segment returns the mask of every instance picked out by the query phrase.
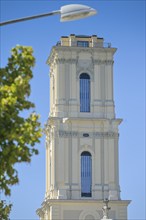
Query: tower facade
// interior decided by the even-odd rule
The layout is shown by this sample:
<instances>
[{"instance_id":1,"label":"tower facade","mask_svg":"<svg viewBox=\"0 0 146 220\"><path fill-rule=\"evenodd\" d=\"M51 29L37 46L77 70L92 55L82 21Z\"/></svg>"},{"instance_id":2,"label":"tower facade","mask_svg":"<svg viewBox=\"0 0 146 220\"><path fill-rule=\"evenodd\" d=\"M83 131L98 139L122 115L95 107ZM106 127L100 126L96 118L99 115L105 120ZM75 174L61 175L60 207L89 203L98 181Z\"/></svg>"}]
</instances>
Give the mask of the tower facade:
<instances>
[{"instance_id":1,"label":"tower facade","mask_svg":"<svg viewBox=\"0 0 146 220\"><path fill-rule=\"evenodd\" d=\"M113 90L113 68L115 48L112 48L110 44L104 45L103 38L99 38L95 35L90 36L78 35L72 35L63 37L52 49L48 61L50 68L50 113L46 128L46 192L45 199L41 208L37 210L40 219L55 220L95 220L102 219L102 212L103 200L109 198L111 209L108 216L112 219L127 219L127 207L130 201L126 200L121 200L120 196L119 173L118 145L119 133L119 126L122 120L115 117L115 110Z\"/></svg>"}]
</instances>

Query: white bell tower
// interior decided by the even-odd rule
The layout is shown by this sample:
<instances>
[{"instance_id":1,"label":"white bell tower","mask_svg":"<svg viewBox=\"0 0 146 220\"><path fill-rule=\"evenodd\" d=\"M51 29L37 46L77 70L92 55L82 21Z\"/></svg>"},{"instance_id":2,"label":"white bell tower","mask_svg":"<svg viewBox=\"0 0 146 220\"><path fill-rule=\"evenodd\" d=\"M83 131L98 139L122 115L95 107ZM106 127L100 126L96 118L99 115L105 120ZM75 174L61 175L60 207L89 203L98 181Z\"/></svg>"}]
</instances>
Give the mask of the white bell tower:
<instances>
[{"instance_id":1,"label":"white bell tower","mask_svg":"<svg viewBox=\"0 0 146 220\"><path fill-rule=\"evenodd\" d=\"M129 200L121 200L120 196L118 146L119 132L118 127L122 120L115 117L115 111L113 89L113 57L116 49L112 48L110 44L104 45L103 38L99 38L95 35L90 36L78 35L79 36L73 35L61 37L61 40L52 49L48 61L50 68L50 113L46 128L46 192L45 199L41 208L37 210L40 219L53 220L99 220L103 218L102 212L103 200L108 199L111 208L109 212L109 218L116 220L120 219L127 220L127 207L130 202Z\"/></svg>"}]
</instances>

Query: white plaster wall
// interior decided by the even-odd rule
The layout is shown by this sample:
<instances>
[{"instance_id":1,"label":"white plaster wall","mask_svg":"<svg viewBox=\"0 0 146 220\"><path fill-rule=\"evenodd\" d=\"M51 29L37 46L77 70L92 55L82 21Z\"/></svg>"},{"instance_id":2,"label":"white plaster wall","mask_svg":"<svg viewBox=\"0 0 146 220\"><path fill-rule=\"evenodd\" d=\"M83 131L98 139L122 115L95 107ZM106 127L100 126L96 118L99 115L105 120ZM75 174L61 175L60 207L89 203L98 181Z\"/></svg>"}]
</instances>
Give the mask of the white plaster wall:
<instances>
[{"instance_id":1,"label":"white plaster wall","mask_svg":"<svg viewBox=\"0 0 146 220\"><path fill-rule=\"evenodd\" d=\"M66 119L65 124L59 119L52 119L52 130L54 135L50 143L47 147L47 158L46 163L47 169L46 168L47 176L47 195L49 195L52 191L52 195L54 199L58 196L63 199L68 198L81 199L81 183L80 156L83 151L89 151L92 156L92 198L97 199L103 199L106 197L111 196L116 200L120 199L119 179L118 170L118 134L113 130L111 136L111 124L110 120L93 120L95 121L80 118L79 120L74 119ZM89 134L89 137L83 137L84 132L85 133ZM118 125L116 120L112 121L112 123ZM115 126L113 126L116 131Z\"/></svg>"},{"instance_id":2,"label":"white plaster wall","mask_svg":"<svg viewBox=\"0 0 146 220\"><path fill-rule=\"evenodd\" d=\"M50 115L53 115L57 117L77 117L80 115L80 111L79 82L79 75L84 72L89 73L91 80L91 110L90 117L111 118L115 117L114 109L113 92L113 55L116 50L112 48L108 48L108 52L103 48L93 48L93 54L90 48L85 50L74 47L70 51L70 47L66 48L58 47L59 48L54 48L52 56L54 54L54 62L50 62L51 76L53 79L50 80L50 88L54 88L54 92L51 91L51 105L53 102L53 107L51 106L51 111ZM54 86L52 86L53 80L54 82ZM52 98L53 93L55 97Z\"/></svg>"}]
</instances>

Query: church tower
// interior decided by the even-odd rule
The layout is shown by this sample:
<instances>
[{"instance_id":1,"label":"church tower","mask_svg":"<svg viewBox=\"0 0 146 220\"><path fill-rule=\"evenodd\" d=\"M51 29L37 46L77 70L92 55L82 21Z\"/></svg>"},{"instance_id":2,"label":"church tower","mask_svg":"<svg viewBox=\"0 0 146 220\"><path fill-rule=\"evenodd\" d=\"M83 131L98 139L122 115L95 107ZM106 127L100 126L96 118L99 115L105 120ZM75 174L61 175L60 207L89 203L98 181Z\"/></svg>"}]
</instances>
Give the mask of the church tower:
<instances>
[{"instance_id":1,"label":"church tower","mask_svg":"<svg viewBox=\"0 0 146 220\"><path fill-rule=\"evenodd\" d=\"M116 117L115 112L113 89L113 70L114 56L116 49L112 48L110 44L105 45L103 38L100 38L95 35L89 36L71 34L70 36L63 36L60 41L52 49L49 57L47 61L50 67L50 111L49 118L46 125L46 193L44 201L41 208L36 211L41 220L99 220L103 218L102 210L103 204L103 200L108 199L111 208L109 212L109 218L116 220L127 220L127 207L130 202L129 200L121 200L120 196L119 173L118 143L119 135L119 126L122 120Z\"/></svg>"}]
</instances>

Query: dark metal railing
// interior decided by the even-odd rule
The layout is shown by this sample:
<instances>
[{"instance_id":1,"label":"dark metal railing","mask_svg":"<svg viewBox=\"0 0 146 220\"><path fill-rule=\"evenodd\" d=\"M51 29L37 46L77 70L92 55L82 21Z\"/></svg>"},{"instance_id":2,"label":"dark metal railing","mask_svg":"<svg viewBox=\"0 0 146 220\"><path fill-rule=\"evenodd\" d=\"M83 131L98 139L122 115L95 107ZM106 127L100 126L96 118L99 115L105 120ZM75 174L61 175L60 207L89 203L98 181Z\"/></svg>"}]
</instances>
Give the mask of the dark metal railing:
<instances>
[{"instance_id":1,"label":"dark metal railing","mask_svg":"<svg viewBox=\"0 0 146 220\"><path fill-rule=\"evenodd\" d=\"M77 47L81 47L88 48L86 47L93 48L91 47L99 48L103 48L101 47L106 48L111 48L111 43L106 42L102 43L97 43L99 42L95 43L89 42L89 45L84 46L84 44L82 45L83 44L79 44L81 45L77 44L77 41L75 41L71 43L68 41L62 41L64 42L58 41L56 45L57 46L68 46Z\"/></svg>"}]
</instances>

